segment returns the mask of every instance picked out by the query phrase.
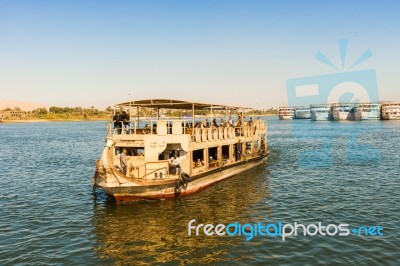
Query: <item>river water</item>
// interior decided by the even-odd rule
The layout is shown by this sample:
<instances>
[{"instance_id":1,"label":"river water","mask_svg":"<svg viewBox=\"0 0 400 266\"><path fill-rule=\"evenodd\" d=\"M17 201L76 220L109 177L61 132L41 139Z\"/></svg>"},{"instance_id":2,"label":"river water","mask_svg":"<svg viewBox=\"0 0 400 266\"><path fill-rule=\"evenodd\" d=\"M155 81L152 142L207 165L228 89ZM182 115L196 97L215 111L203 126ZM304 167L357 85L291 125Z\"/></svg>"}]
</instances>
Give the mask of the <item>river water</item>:
<instances>
[{"instance_id":1,"label":"river water","mask_svg":"<svg viewBox=\"0 0 400 266\"><path fill-rule=\"evenodd\" d=\"M306 120L280 121L272 117L268 119L270 152L267 164L233 177L196 194L187 197L161 201L148 201L117 205L102 193L94 203L91 193L91 178L98 158L104 145L105 122L32 123L0 125L0 265L81 264L89 265L184 264L212 264L333 265L341 264L352 265L397 265L400 260L400 235L397 229L400 219L400 121L342 122L313 122ZM362 226L380 228L381 235L373 231L365 235L365 230L343 236L303 235L300 230L297 236L288 237L283 241L281 236L255 236L249 241L245 235L206 236L201 230L199 236L188 235L188 222L193 219L197 220L192 225L205 224L255 223L312 224L348 224L349 231ZM248 227L244 234L250 232Z\"/></svg>"}]
</instances>

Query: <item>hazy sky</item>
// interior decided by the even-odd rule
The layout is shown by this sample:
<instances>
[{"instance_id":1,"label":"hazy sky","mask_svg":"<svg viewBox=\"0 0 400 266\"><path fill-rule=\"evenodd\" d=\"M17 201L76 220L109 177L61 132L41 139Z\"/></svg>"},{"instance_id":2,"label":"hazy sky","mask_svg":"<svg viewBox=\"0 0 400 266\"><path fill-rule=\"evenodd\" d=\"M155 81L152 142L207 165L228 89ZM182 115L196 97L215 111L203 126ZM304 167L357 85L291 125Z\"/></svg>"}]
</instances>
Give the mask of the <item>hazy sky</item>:
<instances>
[{"instance_id":1,"label":"hazy sky","mask_svg":"<svg viewBox=\"0 0 400 266\"><path fill-rule=\"evenodd\" d=\"M230 104L246 105L258 108L276 107L287 103L286 80L293 78L338 73L343 70L335 70L315 59L316 52L321 51L336 65L341 66L338 39L344 38L349 40L344 72L366 49L371 49L373 56L351 70L375 69L377 75L380 100L400 100L400 1L237 1L227 0L171 1L167 0L119 1L36 1L0 0L0 99L9 99L42 103L46 105L69 106L95 106L101 108L129 99L172 98Z\"/></svg>"}]
</instances>

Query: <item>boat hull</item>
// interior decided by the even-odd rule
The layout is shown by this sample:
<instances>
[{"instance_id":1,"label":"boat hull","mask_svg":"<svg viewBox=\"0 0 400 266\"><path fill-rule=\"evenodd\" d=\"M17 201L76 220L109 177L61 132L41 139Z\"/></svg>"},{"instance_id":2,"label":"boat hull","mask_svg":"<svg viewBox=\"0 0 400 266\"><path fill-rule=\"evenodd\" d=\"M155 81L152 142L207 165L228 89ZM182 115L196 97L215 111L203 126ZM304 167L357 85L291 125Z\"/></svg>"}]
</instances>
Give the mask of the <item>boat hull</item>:
<instances>
[{"instance_id":1,"label":"boat hull","mask_svg":"<svg viewBox=\"0 0 400 266\"><path fill-rule=\"evenodd\" d=\"M314 121L326 121L330 120L329 113L327 110L326 112L320 113L311 112L311 120Z\"/></svg>"},{"instance_id":2,"label":"boat hull","mask_svg":"<svg viewBox=\"0 0 400 266\"><path fill-rule=\"evenodd\" d=\"M295 114L295 118L298 119L310 119L311 117L310 111L296 111Z\"/></svg>"},{"instance_id":3,"label":"boat hull","mask_svg":"<svg viewBox=\"0 0 400 266\"><path fill-rule=\"evenodd\" d=\"M355 120L378 120L382 117L380 117L380 112L378 111L372 111L368 112L364 111L358 111L356 112L355 113Z\"/></svg>"},{"instance_id":4,"label":"boat hull","mask_svg":"<svg viewBox=\"0 0 400 266\"><path fill-rule=\"evenodd\" d=\"M189 195L200 191L211 185L221 181L234 175L236 175L266 162L266 155L244 161L211 170L206 172L189 178L187 183L177 180L165 181L167 182L159 184L135 185L127 185L111 186L107 183L100 180L94 180L97 188L101 188L108 195L114 198L119 203L123 203L148 199L161 199L174 198ZM94 179L101 178L105 180L104 177L100 177L101 174L96 172Z\"/></svg>"},{"instance_id":5,"label":"boat hull","mask_svg":"<svg viewBox=\"0 0 400 266\"><path fill-rule=\"evenodd\" d=\"M385 120L400 120L400 113L398 114L393 114L389 113L391 114L382 114L382 119Z\"/></svg>"},{"instance_id":6,"label":"boat hull","mask_svg":"<svg viewBox=\"0 0 400 266\"><path fill-rule=\"evenodd\" d=\"M292 120L293 118L293 116L289 115L280 115L278 116L280 120Z\"/></svg>"}]
</instances>

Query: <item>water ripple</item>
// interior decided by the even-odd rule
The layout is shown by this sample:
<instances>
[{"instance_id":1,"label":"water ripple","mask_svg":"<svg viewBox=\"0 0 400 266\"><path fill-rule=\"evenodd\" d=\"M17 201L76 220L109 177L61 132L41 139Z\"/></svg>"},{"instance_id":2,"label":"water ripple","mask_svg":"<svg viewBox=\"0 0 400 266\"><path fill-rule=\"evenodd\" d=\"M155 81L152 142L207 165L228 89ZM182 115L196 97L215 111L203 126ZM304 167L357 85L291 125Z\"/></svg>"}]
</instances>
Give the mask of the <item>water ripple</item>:
<instances>
[{"instance_id":1,"label":"water ripple","mask_svg":"<svg viewBox=\"0 0 400 266\"><path fill-rule=\"evenodd\" d=\"M150 264L220 264L333 265L344 264L349 265L374 264L397 265L400 258L398 243L400 236L396 229L400 218L399 161L400 135L398 130L400 123L395 121L359 123L312 123L308 121L280 121L269 119L269 141L270 153L267 165L256 168L213 186L197 194L173 200L137 202L133 204L117 205L101 193L96 203L92 201L90 183L95 164L104 144L104 122L68 123L9 124L0 125L1 142L0 165L0 199L2 203L0 207L0 265L76 264L137 265ZM384 227L384 236L304 236L290 237L283 241L280 237L256 236L249 242L244 237L214 236L187 236L187 224L192 218L198 223L227 224L236 221L241 223L274 222L295 223L347 223L351 226L378 225ZM370 158L363 156L366 150L350 148L349 139L353 142L355 134L360 142L369 145L368 155L373 147L379 151L380 157ZM304 157L305 152L318 149L320 157ZM331 166L320 167L319 161L331 160ZM347 155L359 159L356 163L347 160ZM306 160L317 167L303 167ZM325 147L321 144L327 142L333 145Z\"/></svg>"}]
</instances>

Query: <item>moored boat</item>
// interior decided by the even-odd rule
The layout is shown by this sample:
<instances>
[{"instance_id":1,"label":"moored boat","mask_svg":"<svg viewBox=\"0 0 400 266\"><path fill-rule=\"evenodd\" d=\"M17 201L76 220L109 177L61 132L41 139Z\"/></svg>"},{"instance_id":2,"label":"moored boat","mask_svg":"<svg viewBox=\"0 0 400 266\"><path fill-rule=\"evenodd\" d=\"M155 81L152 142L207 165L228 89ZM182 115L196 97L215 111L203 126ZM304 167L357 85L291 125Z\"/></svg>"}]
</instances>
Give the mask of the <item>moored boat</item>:
<instances>
[{"instance_id":1,"label":"moored boat","mask_svg":"<svg viewBox=\"0 0 400 266\"><path fill-rule=\"evenodd\" d=\"M331 120L331 105L329 104L311 104L310 107L310 116L312 121L324 121Z\"/></svg>"},{"instance_id":2,"label":"moored boat","mask_svg":"<svg viewBox=\"0 0 400 266\"><path fill-rule=\"evenodd\" d=\"M295 108L291 107L279 107L278 112L278 116L280 120L286 120L293 119L294 117Z\"/></svg>"},{"instance_id":3,"label":"moored boat","mask_svg":"<svg viewBox=\"0 0 400 266\"><path fill-rule=\"evenodd\" d=\"M379 120L381 117L380 109L381 107L379 103L358 103L354 108L355 121L356 120Z\"/></svg>"},{"instance_id":4,"label":"moored boat","mask_svg":"<svg viewBox=\"0 0 400 266\"><path fill-rule=\"evenodd\" d=\"M333 120L337 121L344 120L355 120L354 110L355 104L356 103L336 103L332 105L332 116Z\"/></svg>"},{"instance_id":5,"label":"moored boat","mask_svg":"<svg viewBox=\"0 0 400 266\"><path fill-rule=\"evenodd\" d=\"M97 189L101 189L108 195L114 197L118 203L144 199L153 199L172 198L192 194L220 181L266 162L267 152L267 130L265 121L260 120L244 122L243 112L246 108L241 107L192 102L176 100L151 99L147 100L124 102L115 106L120 109L137 110L137 118L126 121L115 120L113 128L112 122L107 123L106 145L100 159L96 163L96 170L93 180L93 188L95 193ZM195 117L196 110L222 110L228 115L228 111L239 113L237 122L233 124L222 122L217 126L200 123ZM160 109L177 110L190 110L192 116L191 120L175 119L162 119L158 117L153 121L140 121L139 116L140 108L155 109L160 113Z\"/></svg>"},{"instance_id":6,"label":"moored boat","mask_svg":"<svg viewBox=\"0 0 400 266\"><path fill-rule=\"evenodd\" d=\"M387 103L382 103L381 110L381 115L383 120L399 120L400 118L400 102L385 102Z\"/></svg>"},{"instance_id":7,"label":"moored boat","mask_svg":"<svg viewBox=\"0 0 400 266\"><path fill-rule=\"evenodd\" d=\"M301 107L295 107L295 118L298 119L309 119L311 118L310 107L303 106Z\"/></svg>"}]
</instances>

